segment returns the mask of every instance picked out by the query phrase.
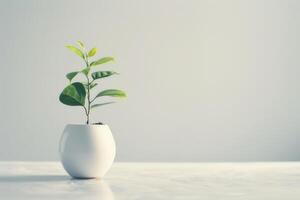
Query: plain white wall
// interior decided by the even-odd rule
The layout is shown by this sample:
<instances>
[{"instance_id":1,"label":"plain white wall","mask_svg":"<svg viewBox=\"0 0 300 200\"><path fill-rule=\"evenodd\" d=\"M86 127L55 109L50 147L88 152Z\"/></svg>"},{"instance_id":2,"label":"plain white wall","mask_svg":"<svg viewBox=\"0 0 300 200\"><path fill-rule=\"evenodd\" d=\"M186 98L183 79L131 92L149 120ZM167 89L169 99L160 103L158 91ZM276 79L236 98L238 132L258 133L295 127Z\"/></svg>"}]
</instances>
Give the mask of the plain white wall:
<instances>
[{"instance_id":1,"label":"plain white wall","mask_svg":"<svg viewBox=\"0 0 300 200\"><path fill-rule=\"evenodd\" d=\"M0 114L0 160L58 160L58 141L65 124L70 123L84 123L84 114L80 108L63 106L58 100L58 96L67 82L64 76L68 72L81 68L83 64L80 59L67 50L64 45L73 43L78 40L82 40L90 47L98 46L99 56L112 55L117 59L116 64L109 64L101 68L117 70L121 75L103 81L103 88L124 88L128 93L128 99L119 103L98 109L92 116L95 121L100 121L110 124L118 146L117 161L227 161L300 160L300 128L300 68L299 47L300 1L292 0L204 0L102 0L94 1L54 0L48 1L32 0L26 1L0 0L0 59L0 77L1 83Z\"/></svg>"}]
</instances>

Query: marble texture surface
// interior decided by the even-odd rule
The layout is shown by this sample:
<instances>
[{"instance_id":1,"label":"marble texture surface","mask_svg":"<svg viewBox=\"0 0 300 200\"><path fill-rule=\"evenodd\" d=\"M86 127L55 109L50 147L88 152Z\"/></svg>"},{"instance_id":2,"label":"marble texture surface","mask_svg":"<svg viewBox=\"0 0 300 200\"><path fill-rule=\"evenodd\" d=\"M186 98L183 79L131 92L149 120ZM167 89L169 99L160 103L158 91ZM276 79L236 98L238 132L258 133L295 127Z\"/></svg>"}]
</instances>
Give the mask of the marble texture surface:
<instances>
[{"instance_id":1,"label":"marble texture surface","mask_svg":"<svg viewBox=\"0 0 300 200\"><path fill-rule=\"evenodd\" d=\"M268 163L115 163L107 175L101 180L94 179L86 180L76 180L69 177L65 172L59 162L0 162L0 199L7 200L13 199L14 200L41 199L45 200L52 199L60 199L113 200L124 199L133 200L138 199L145 200L149 199L187 200L191 199L216 200L238 200L300 200L300 162Z\"/></svg>"}]
</instances>

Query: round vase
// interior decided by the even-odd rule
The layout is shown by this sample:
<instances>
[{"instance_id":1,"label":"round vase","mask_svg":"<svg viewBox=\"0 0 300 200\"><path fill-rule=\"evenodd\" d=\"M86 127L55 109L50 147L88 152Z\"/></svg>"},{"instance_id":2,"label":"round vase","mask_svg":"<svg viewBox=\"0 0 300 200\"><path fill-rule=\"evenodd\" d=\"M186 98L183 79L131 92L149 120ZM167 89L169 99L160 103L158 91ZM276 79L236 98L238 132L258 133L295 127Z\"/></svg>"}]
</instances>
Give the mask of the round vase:
<instances>
[{"instance_id":1,"label":"round vase","mask_svg":"<svg viewBox=\"0 0 300 200\"><path fill-rule=\"evenodd\" d=\"M115 157L116 149L115 142L110 129L108 125L90 125L68 124L65 128L62 135L59 145L59 150L62 164L64 168L68 173L71 176L75 178L102 178L110 168L113 162Z\"/></svg>"}]
</instances>

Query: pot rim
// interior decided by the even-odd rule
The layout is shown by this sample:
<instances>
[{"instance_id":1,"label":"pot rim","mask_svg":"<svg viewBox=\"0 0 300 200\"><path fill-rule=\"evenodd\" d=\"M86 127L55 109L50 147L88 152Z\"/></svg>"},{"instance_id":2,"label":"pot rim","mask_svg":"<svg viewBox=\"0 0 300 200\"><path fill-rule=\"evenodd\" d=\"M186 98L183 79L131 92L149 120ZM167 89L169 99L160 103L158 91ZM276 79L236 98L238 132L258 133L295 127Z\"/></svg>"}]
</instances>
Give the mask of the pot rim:
<instances>
[{"instance_id":1,"label":"pot rim","mask_svg":"<svg viewBox=\"0 0 300 200\"><path fill-rule=\"evenodd\" d=\"M70 123L65 125L68 126L66 125L73 126L81 126L92 127L90 126L94 127L107 126L109 125L106 124L76 124L75 124Z\"/></svg>"}]
</instances>

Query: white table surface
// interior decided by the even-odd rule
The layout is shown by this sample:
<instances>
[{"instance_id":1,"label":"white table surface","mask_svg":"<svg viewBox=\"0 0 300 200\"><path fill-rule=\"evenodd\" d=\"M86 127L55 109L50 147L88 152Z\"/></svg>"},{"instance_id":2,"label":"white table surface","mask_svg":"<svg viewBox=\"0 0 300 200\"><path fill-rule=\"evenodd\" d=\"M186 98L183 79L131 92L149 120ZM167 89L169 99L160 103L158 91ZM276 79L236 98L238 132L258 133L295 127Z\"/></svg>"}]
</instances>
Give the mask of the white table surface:
<instances>
[{"instance_id":1,"label":"white table surface","mask_svg":"<svg viewBox=\"0 0 300 200\"><path fill-rule=\"evenodd\" d=\"M115 163L112 168L102 180L93 179L87 180L78 180L70 178L63 169L59 162L0 162L0 200L18 199L22 200L33 199L45 200L52 199L62 199L111 200L125 199L132 200L138 199L143 200L153 199L184 200L195 199L200 200L225 200L229 199L234 200L300 200L300 163L296 162L276 163Z\"/></svg>"}]
</instances>

